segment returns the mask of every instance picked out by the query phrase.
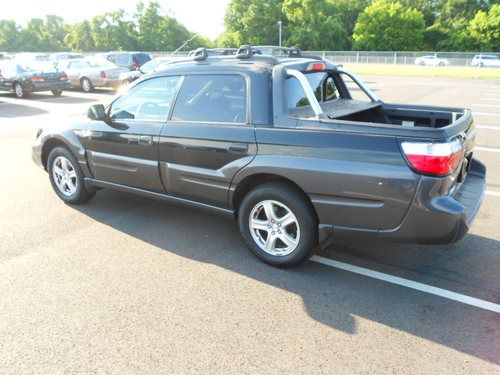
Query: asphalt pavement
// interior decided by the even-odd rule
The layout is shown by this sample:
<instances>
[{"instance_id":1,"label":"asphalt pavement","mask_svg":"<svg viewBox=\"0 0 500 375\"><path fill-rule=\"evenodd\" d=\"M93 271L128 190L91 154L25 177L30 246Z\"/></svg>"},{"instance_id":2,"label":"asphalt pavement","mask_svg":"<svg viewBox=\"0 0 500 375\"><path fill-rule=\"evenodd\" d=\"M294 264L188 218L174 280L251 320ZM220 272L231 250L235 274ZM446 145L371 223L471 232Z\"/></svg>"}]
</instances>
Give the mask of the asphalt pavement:
<instances>
[{"instance_id":1,"label":"asphalt pavement","mask_svg":"<svg viewBox=\"0 0 500 375\"><path fill-rule=\"evenodd\" d=\"M58 99L44 93L21 101L8 94L0 94L0 374L32 374L106 373L123 374L171 373L237 373L260 374L288 373L397 374L497 374L500 370L500 313L469 304L461 296L500 305L500 80L368 76L363 78L376 94L387 102L442 105L472 108L479 131L475 155L488 165L487 195L470 233L460 242L451 246L429 246L355 242L335 243L315 260L327 259L389 276L387 281L311 261L294 270L273 269L254 258L243 243L235 221L207 210L150 200L133 195L103 190L84 206L64 205L53 192L46 174L31 162L30 146L38 126L86 111L89 104L110 101L114 92L103 90L90 94L70 90ZM425 286L420 291L390 281L393 276ZM457 294L455 301L432 292L436 288Z\"/></svg>"}]
</instances>

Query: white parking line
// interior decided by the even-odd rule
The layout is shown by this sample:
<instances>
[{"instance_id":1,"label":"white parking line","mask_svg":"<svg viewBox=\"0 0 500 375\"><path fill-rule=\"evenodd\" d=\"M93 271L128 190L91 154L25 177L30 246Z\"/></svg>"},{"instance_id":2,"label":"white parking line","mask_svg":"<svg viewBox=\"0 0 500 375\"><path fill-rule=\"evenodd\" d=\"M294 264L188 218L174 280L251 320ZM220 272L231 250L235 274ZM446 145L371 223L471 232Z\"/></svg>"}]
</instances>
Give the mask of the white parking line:
<instances>
[{"instance_id":1,"label":"white parking line","mask_svg":"<svg viewBox=\"0 0 500 375\"><path fill-rule=\"evenodd\" d=\"M495 197L500 197L500 192L498 192L486 190L485 193L486 195L497 196Z\"/></svg>"},{"instance_id":2,"label":"white parking line","mask_svg":"<svg viewBox=\"0 0 500 375\"><path fill-rule=\"evenodd\" d=\"M488 116L499 116L500 118L500 113L481 112L479 112L473 111L474 116L475 115Z\"/></svg>"},{"instance_id":3,"label":"white parking line","mask_svg":"<svg viewBox=\"0 0 500 375\"><path fill-rule=\"evenodd\" d=\"M477 106L492 107L500 107L500 105L494 104L482 104L478 103L476 104L472 104L472 106Z\"/></svg>"},{"instance_id":4,"label":"white parking line","mask_svg":"<svg viewBox=\"0 0 500 375\"><path fill-rule=\"evenodd\" d=\"M475 145L474 150L484 151L493 152L500 152L500 149L498 148L486 147L480 146L476 146Z\"/></svg>"},{"instance_id":5,"label":"white parking line","mask_svg":"<svg viewBox=\"0 0 500 375\"><path fill-rule=\"evenodd\" d=\"M496 130L500 130L500 126L495 126L481 125L477 125L476 128L481 129Z\"/></svg>"},{"instance_id":6,"label":"white parking line","mask_svg":"<svg viewBox=\"0 0 500 375\"><path fill-rule=\"evenodd\" d=\"M373 278L405 287L445 298L486 310L492 311L496 313L500 313L500 305L498 304L472 297L440 288L428 285L410 280L376 271L353 265L337 261L316 255L311 258L312 261L343 270L354 273Z\"/></svg>"}]
</instances>

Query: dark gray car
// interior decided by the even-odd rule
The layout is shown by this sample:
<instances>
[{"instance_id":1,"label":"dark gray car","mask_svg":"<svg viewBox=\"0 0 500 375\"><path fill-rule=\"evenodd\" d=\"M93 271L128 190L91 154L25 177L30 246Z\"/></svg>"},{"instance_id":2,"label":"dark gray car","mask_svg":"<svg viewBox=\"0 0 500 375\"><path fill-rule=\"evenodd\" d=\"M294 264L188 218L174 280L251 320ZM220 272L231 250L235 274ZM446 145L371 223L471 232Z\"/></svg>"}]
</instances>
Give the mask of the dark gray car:
<instances>
[{"instance_id":1,"label":"dark gray car","mask_svg":"<svg viewBox=\"0 0 500 375\"><path fill-rule=\"evenodd\" d=\"M384 103L368 90L354 74L326 60L300 57L298 50L291 59L255 55L252 47L245 46L233 57L209 57L203 49L196 54L193 61L170 64L162 71L143 77L107 106L92 105L87 118L61 129L39 129L33 148L33 160L47 171L54 190L64 202L75 204L91 199L99 188L110 188L169 201L178 201L213 209L237 217L242 235L252 252L263 261L276 266L294 266L307 259L318 246L324 246L333 238L359 237L419 243L446 244L456 242L465 234L481 203L485 186L485 167L472 156L476 132L470 111L457 108L427 107ZM353 99L353 94L364 94L365 100Z\"/></svg>"}]
</instances>

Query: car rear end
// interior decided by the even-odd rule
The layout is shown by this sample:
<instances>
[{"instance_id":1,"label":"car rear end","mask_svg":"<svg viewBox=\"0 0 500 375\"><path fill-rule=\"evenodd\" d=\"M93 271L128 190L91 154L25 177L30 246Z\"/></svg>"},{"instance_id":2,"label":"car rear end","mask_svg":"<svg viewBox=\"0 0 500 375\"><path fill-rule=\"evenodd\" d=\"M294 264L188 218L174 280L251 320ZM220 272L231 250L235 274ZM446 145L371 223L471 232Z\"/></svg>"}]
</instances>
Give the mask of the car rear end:
<instances>
[{"instance_id":1,"label":"car rear end","mask_svg":"<svg viewBox=\"0 0 500 375\"><path fill-rule=\"evenodd\" d=\"M66 73L58 71L28 71L26 73L24 83L25 83L24 87L27 92L52 91L55 90L64 90L70 88L70 84L69 79Z\"/></svg>"},{"instance_id":2,"label":"car rear end","mask_svg":"<svg viewBox=\"0 0 500 375\"><path fill-rule=\"evenodd\" d=\"M450 136L446 141L422 140L407 138L399 139L401 151L408 165L416 174L420 175L417 192L404 220L396 230L381 231L380 236L384 238L409 242L439 244L449 244L460 240L468 230L482 202L486 184L486 167L473 156L476 134L476 130L469 110L465 110L461 120L449 125L448 132Z\"/></svg>"},{"instance_id":3,"label":"car rear end","mask_svg":"<svg viewBox=\"0 0 500 375\"><path fill-rule=\"evenodd\" d=\"M132 53L132 63L130 67L130 70L134 70L140 67L151 60L151 56L147 53L140 52L136 53Z\"/></svg>"}]
</instances>

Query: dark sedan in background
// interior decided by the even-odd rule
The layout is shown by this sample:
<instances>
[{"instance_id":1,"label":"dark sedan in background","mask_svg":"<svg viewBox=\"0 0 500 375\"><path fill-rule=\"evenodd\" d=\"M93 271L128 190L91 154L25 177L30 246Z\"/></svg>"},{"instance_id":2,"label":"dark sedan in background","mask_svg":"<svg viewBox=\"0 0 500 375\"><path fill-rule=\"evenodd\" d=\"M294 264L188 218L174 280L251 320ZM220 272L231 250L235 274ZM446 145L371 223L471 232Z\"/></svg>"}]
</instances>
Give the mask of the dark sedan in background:
<instances>
[{"instance_id":1,"label":"dark sedan in background","mask_svg":"<svg viewBox=\"0 0 500 375\"><path fill-rule=\"evenodd\" d=\"M70 84L67 74L58 70L50 63L33 61L34 62L26 63L7 61L0 61L0 90L7 91L13 91L17 98L22 98L33 92L46 91L51 91L53 95L60 96L64 89L70 88Z\"/></svg>"}]
</instances>

